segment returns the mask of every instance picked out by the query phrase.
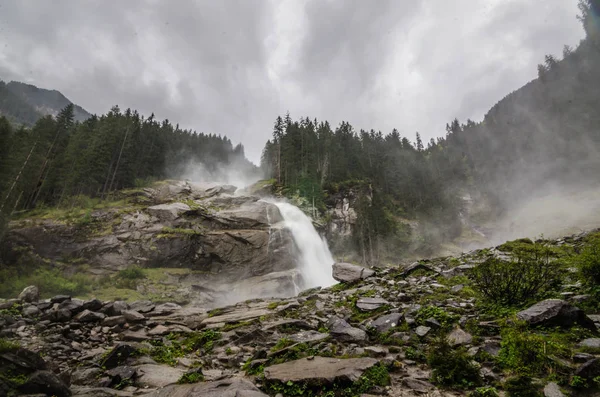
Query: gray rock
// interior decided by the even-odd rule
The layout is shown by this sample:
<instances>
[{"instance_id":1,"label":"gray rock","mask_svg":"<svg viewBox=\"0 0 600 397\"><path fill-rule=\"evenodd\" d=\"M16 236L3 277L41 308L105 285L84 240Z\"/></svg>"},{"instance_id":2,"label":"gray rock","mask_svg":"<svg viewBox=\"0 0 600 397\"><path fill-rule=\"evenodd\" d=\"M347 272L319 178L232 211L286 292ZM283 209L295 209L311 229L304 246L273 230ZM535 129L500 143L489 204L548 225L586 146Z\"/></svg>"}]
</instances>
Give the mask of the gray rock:
<instances>
[{"instance_id":1,"label":"gray rock","mask_svg":"<svg viewBox=\"0 0 600 397\"><path fill-rule=\"evenodd\" d=\"M85 310L80 313L74 317L74 320L82 323L93 322L97 322L101 321L106 317L104 314L100 313L93 312L88 310Z\"/></svg>"},{"instance_id":2,"label":"gray rock","mask_svg":"<svg viewBox=\"0 0 600 397\"><path fill-rule=\"evenodd\" d=\"M466 332L460 328L455 328L448 336L448 340L451 345L453 346L460 345L464 345L471 344L473 339L472 335Z\"/></svg>"},{"instance_id":3,"label":"gray rock","mask_svg":"<svg viewBox=\"0 0 600 397\"><path fill-rule=\"evenodd\" d=\"M574 374L583 378L587 378L591 379L595 377L600 375L600 359L595 358L586 362L577 369Z\"/></svg>"},{"instance_id":4,"label":"gray rock","mask_svg":"<svg viewBox=\"0 0 600 397\"><path fill-rule=\"evenodd\" d=\"M98 311L103 307L103 302L98 299L90 299L92 300L85 301L82 306L83 310Z\"/></svg>"},{"instance_id":5,"label":"gray rock","mask_svg":"<svg viewBox=\"0 0 600 397\"><path fill-rule=\"evenodd\" d=\"M266 381L276 381L284 383L291 382L299 382L317 386L328 385L336 383L354 382L358 380L364 371L376 365L378 360L371 358L360 358L342 359L321 357L317 356L310 360L305 358L280 364L265 368L264 372Z\"/></svg>"},{"instance_id":6,"label":"gray rock","mask_svg":"<svg viewBox=\"0 0 600 397\"><path fill-rule=\"evenodd\" d=\"M126 302L122 301L113 301L115 302L110 302L103 306L101 310L101 312L107 315L108 316L117 316L122 314L122 312L129 309L129 305Z\"/></svg>"},{"instance_id":7,"label":"gray rock","mask_svg":"<svg viewBox=\"0 0 600 397\"><path fill-rule=\"evenodd\" d=\"M181 309L180 305L173 303L169 302L156 306L153 311L148 314L148 315L153 317L156 316L163 316L171 314L175 312L176 311Z\"/></svg>"},{"instance_id":8,"label":"gray rock","mask_svg":"<svg viewBox=\"0 0 600 397\"><path fill-rule=\"evenodd\" d=\"M35 317L39 316L41 312L37 306L33 305L29 305L25 307L24 307L22 311L23 316L28 317Z\"/></svg>"},{"instance_id":9,"label":"gray rock","mask_svg":"<svg viewBox=\"0 0 600 397\"><path fill-rule=\"evenodd\" d=\"M360 280L368 278L374 274L373 270L356 265L348 263L334 263L333 266L333 271L332 275L334 279L340 282L348 283L352 283Z\"/></svg>"},{"instance_id":10,"label":"gray rock","mask_svg":"<svg viewBox=\"0 0 600 397\"><path fill-rule=\"evenodd\" d=\"M309 343L318 342L329 338L329 334L325 333L321 333L313 330L309 330L307 331L303 331L289 336L289 339L298 343Z\"/></svg>"},{"instance_id":11,"label":"gray rock","mask_svg":"<svg viewBox=\"0 0 600 397\"><path fill-rule=\"evenodd\" d=\"M414 272L418 270L423 270L431 272L435 272L434 269L429 266L426 265L419 262L413 262L413 263L403 268L401 274L403 276L407 276Z\"/></svg>"},{"instance_id":12,"label":"gray rock","mask_svg":"<svg viewBox=\"0 0 600 397\"><path fill-rule=\"evenodd\" d=\"M111 327L117 325L122 325L126 323L126 321L125 316L121 315L117 316L107 317L102 320L102 325Z\"/></svg>"},{"instance_id":13,"label":"gray rock","mask_svg":"<svg viewBox=\"0 0 600 397\"><path fill-rule=\"evenodd\" d=\"M74 315L83 311L83 301L82 301L78 299L70 299L62 302L58 305L58 309L64 309L68 310Z\"/></svg>"},{"instance_id":14,"label":"gray rock","mask_svg":"<svg viewBox=\"0 0 600 397\"><path fill-rule=\"evenodd\" d=\"M353 327L343 319L333 316L328 323L330 331L331 336L340 341L345 342L361 342L366 340L367 336L366 332L360 329Z\"/></svg>"},{"instance_id":15,"label":"gray rock","mask_svg":"<svg viewBox=\"0 0 600 397\"><path fill-rule=\"evenodd\" d=\"M227 379L190 385L172 385L156 391L145 396L150 397L167 397L171 396L184 397L269 397L263 393L251 382L243 378L235 377Z\"/></svg>"},{"instance_id":16,"label":"gray rock","mask_svg":"<svg viewBox=\"0 0 600 397\"><path fill-rule=\"evenodd\" d=\"M27 380L26 383L19 387L19 390L27 394L38 394L36 393L45 394L50 396L63 397L70 397L72 394L68 387L60 378L50 371L37 371L30 376Z\"/></svg>"},{"instance_id":17,"label":"gray rock","mask_svg":"<svg viewBox=\"0 0 600 397\"><path fill-rule=\"evenodd\" d=\"M120 384L125 381L128 381L135 377L137 371L133 368L128 366L120 366L107 371L106 370L107 375L111 377L112 383L114 385Z\"/></svg>"},{"instance_id":18,"label":"gray rock","mask_svg":"<svg viewBox=\"0 0 600 397\"><path fill-rule=\"evenodd\" d=\"M181 203L172 203L170 204L164 204L148 207L147 210L149 213L157 218L162 222L169 222L173 221L179 217L182 213L192 210L187 204Z\"/></svg>"},{"instance_id":19,"label":"gray rock","mask_svg":"<svg viewBox=\"0 0 600 397\"><path fill-rule=\"evenodd\" d=\"M19 294L18 299L24 302L30 303L38 301L40 296L39 289L35 286L28 286Z\"/></svg>"},{"instance_id":20,"label":"gray rock","mask_svg":"<svg viewBox=\"0 0 600 397\"><path fill-rule=\"evenodd\" d=\"M125 341L136 342L142 342L151 339L151 337L147 335L146 331L143 329L138 331L134 331L128 330L120 334L120 336L121 340Z\"/></svg>"},{"instance_id":21,"label":"gray rock","mask_svg":"<svg viewBox=\"0 0 600 397\"><path fill-rule=\"evenodd\" d=\"M120 343L111 350L104 358L100 363L101 367L104 367L110 369L114 368L124 363L132 355L137 352L137 349L131 345L123 343Z\"/></svg>"},{"instance_id":22,"label":"gray rock","mask_svg":"<svg viewBox=\"0 0 600 397\"><path fill-rule=\"evenodd\" d=\"M184 370L163 365L145 364L135 367L138 377L136 383L142 387L155 387L160 388L171 384L175 384L185 372Z\"/></svg>"},{"instance_id":23,"label":"gray rock","mask_svg":"<svg viewBox=\"0 0 600 397\"><path fill-rule=\"evenodd\" d=\"M418 326L415 331L415 332L418 336L423 337L428 334L431 329L430 327L424 326Z\"/></svg>"},{"instance_id":24,"label":"gray rock","mask_svg":"<svg viewBox=\"0 0 600 397\"><path fill-rule=\"evenodd\" d=\"M122 312L122 314L127 322L133 323L134 322L139 322L144 321L145 317L140 313L136 311L132 310L126 310Z\"/></svg>"},{"instance_id":25,"label":"gray rock","mask_svg":"<svg viewBox=\"0 0 600 397\"><path fill-rule=\"evenodd\" d=\"M425 324L430 327L434 329L439 329L441 328L441 324L434 318L429 318L425 320Z\"/></svg>"},{"instance_id":26,"label":"gray rock","mask_svg":"<svg viewBox=\"0 0 600 397\"><path fill-rule=\"evenodd\" d=\"M580 342L580 346L583 347L596 349L600 349L600 338L589 338Z\"/></svg>"},{"instance_id":27,"label":"gray rock","mask_svg":"<svg viewBox=\"0 0 600 397\"><path fill-rule=\"evenodd\" d=\"M561 391L559 387L556 383L553 382L549 382L544 388L544 396L547 397L565 397L565 396Z\"/></svg>"},{"instance_id":28,"label":"gray rock","mask_svg":"<svg viewBox=\"0 0 600 397\"><path fill-rule=\"evenodd\" d=\"M537 303L529 308L517 313L517 317L531 325L538 326L547 326L551 325L567 327L577 324L596 332L596 327L591 319L587 317L582 310L571 305L567 301L556 299L549 299Z\"/></svg>"},{"instance_id":29,"label":"gray rock","mask_svg":"<svg viewBox=\"0 0 600 397\"><path fill-rule=\"evenodd\" d=\"M71 297L67 295L56 295L50 299L52 303L61 303L67 300L71 300Z\"/></svg>"},{"instance_id":30,"label":"gray rock","mask_svg":"<svg viewBox=\"0 0 600 397\"><path fill-rule=\"evenodd\" d=\"M383 333L389 331L390 329L399 325L403 317L403 315L399 313L392 313L377 318L377 319L369 323L369 326L374 327L378 332Z\"/></svg>"},{"instance_id":31,"label":"gray rock","mask_svg":"<svg viewBox=\"0 0 600 397\"><path fill-rule=\"evenodd\" d=\"M407 388L416 392L424 394L428 393L434 389L434 385L426 381L414 378L409 377L402 379L402 384Z\"/></svg>"},{"instance_id":32,"label":"gray rock","mask_svg":"<svg viewBox=\"0 0 600 397\"><path fill-rule=\"evenodd\" d=\"M366 298L361 298L356 302L356 307L364 311L371 311L376 310L385 305L390 303L384 299L380 298L374 298L364 297Z\"/></svg>"},{"instance_id":33,"label":"gray rock","mask_svg":"<svg viewBox=\"0 0 600 397\"><path fill-rule=\"evenodd\" d=\"M71 375L71 383L77 385L88 385L92 384L95 380L99 378L103 371L99 368L91 367L93 368L79 368L74 371Z\"/></svg>"},{"instance_id":34,"label":"gray rock","mask_svg":"<svg viewBox=\"0 0 600 397\"><path fill-rule=\"evenodd\" d=\"M130 309L137 312L142 313L147 313L153 310L155 306L151 301L136 301L131 304Z\"/></svg>"},{"instance_id":35,"label":"gray rock","mask_svg":"<svg viewBox=\"0 0 600 397\"><path fill-rule=\"evenodd\" d=\"M257 318L268 315L272 313L269 309L255 309L241 308L230 312L220 315L207 318L202 321L202 324L207 325L222 323L232 323L242 321L247 321L251 319Z\"/></svg>"}]
</instances>

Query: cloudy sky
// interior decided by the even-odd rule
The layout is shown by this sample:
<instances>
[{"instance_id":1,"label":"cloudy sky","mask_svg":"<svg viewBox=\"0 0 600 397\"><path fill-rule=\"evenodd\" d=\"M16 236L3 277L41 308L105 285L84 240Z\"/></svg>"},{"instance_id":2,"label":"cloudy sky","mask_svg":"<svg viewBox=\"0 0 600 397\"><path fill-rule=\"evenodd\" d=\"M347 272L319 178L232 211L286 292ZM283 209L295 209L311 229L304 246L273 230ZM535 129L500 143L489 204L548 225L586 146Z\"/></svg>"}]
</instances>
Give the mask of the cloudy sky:
<instances>
[{"instance_id":1,"label":"cloudy sky","mask_svg":"<svg viewBox=\"0 0 600 397\"><path fill-rule=\"evenodd\" d=\"M130 107L199 131L226 134L236 143L242 142L250 159L257 162L264 143L270 136L274 119L289 110L293 118L308 116L336 124L345 119L357 128L374 129L387 133L394 127L413 141L416 130L426 139L445 134L444 124L454 118L479 120L494 103L536 76L536 66L546 54L560 55L564 44L575 46L584 35L577 18L577 0L420 0L221 0L207 1L177 0L0 0L0 79L22 81L57 90L92 113L105 113L111 106Z\"/></svg>"}]
</instances>

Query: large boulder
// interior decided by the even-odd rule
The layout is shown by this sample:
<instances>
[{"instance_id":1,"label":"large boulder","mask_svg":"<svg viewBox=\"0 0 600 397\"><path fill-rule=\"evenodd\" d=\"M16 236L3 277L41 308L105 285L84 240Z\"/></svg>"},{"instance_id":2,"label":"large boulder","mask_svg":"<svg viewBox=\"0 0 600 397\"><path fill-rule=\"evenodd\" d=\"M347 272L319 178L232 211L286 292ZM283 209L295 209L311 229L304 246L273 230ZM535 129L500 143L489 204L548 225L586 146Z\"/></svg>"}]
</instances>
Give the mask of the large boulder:
<instances>
[{"instance_id":1,"label":"large boulder","mask_svg":"<svg viewBox=\"0 0 600 397\"><path fill-rule=\"evenodd\" d=\"M388 331L394 327L399 326L402 320L403 316L401 313L389 313L391 314L384 315L367 324L376 329L378 332L383 333Z\"/></svg>"},{"instance_id":2,"label":"large boulder","mask_svg":"<svg viewBox=\"0 0 600 397\"><path fill-rule=\"evenodd\" d=\"M555 299L548 299L537 303L529 308L517 313L517 317L522 320L533 326L554 326L569 327L575 324L578 324L595 332L596 327L593 321L585 315L583 311L563 300Z\"/></svg>"},{"instance_id":3,"label":"large boulder","mask_svg":"<svg viewBox=\"0 0 600 397\"><path fill-rule=\"evenodd\" d=\"M268 382L279 382L283 383L292 382L298 382L317 386L330 385L336 383L352 383L358 380L363 373L368 369L378 364L378 360L371 358L358 358L344 359L320 357L318 356L311 359L306 358L275 365L264 369L265 379Z\"/></svg>"},{"instance_id":4,"label":"large boulder","mask_svg":"<svg viewBox=\"0 0 600 397\"><path fill-rule=\"evenodd\" d=\"M333 272L332 274L334 279L340 282L349 283L353 283L371 276L375 273L373 270L356 265L348 263L335 263L333 266Z\"/></svg>"},{"instance_id":5,"label":"large boulder","mask_svg":"<svg viewBox=\"0 0 600 397\"><path fill-rule=\"evenodd\" d=\"M179 218L182 213L192 210L189 205L182 203L172 203L170 204L164 204L148 207L147 210L150 214L154 216L163 222L169 222Z\"/></svg>"},{"instance_id":6,"label":"large boulder","mask_svg":"<svg viewBox=\"0 0 600 397\"><path fill-rule=\"evenodd\" d=\"M38 301L40 297L40 293L38 288L35 286L28 286L19 294L18 299L24 302L26 302L30 303Z\"/></svg>"}]
</instances>

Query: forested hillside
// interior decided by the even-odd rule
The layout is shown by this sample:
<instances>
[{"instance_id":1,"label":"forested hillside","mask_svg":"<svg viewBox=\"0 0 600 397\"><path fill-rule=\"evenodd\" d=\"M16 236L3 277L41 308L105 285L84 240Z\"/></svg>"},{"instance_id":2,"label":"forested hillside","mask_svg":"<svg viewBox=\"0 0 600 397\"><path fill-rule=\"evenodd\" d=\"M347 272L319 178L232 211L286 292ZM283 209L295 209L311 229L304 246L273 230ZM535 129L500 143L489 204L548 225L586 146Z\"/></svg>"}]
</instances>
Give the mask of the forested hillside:
<instances>
[{"instance_id":1,"label":"forested hillside","mask_svg":"<svg viewBox=\"0 0 600 397\"><path fill-rule=\"evenodd\" d=\"M61 110L73 103L58 91L39 88L33 85L12 81L7 84L0 80L0 114L6 117L12 122L19 125L32 126L38 120L44 116L48 115L57 116ZM77 105L73 105L73 113L75 121L84 121L91 116L86 110Z\"/></svg>"},{"instance_id":2,"label":"forested hillside","mask_svg":"<svg viewBox=\"0 0 600 397\"><path fill-rule=\"evenodd\" d=\"M0 212L2 226L15 210L31 209L37 206L48 205L68 206L73 198L83 195L90 197L105 197L115 190L143 184L150 180L181 175L186 165L191 161L202 163L208 172L234 162L241 172L254 172L256 167L245 159L243 147L239 145L234 147L228 138L215 135L201 134L174 126L167 120L160 122L152 116L145 118L128 109L123 113L116 105L106 115L89 117L83 124L74 120L74 107L72 103L62 110L56 118L49 116L43 117L30 129L23 127L15 129L6 118L0 117Z\"/></svg>"},{"instance_id":3,"label":"forested hillside","mask_svg":"<svg viewBox=\"0 0 600 397\"><path fill-rule=\"evenodd\" d=\"M464 210L462 197L467 194L484 196L498 215L522 199L549 186L573 188L600 184L600 39L598 20L600 1L580 2L581 20L588 35L575 50L565 46L561 59L549 54L538 68L539 78L507 96L490 109L481 122L454 120L446 125L446 136L424 144L417 132L415 144L395 130L387 134L377 131L355 130L347 121L334 128L328 123L304 118L294 122L288 115L276 119L272 139L264 147L262 168L293 194L299 194L322 206L330 196L342 190L368 191L369 200L358 203L358 218L353 237L366 258L377 258L386 245L396 251L406 248L406 229L401 221L405 218L418 219L422 229L420 233L430 246L458 236L461 232L460 212Z\"/></svg>"}]
</instances>

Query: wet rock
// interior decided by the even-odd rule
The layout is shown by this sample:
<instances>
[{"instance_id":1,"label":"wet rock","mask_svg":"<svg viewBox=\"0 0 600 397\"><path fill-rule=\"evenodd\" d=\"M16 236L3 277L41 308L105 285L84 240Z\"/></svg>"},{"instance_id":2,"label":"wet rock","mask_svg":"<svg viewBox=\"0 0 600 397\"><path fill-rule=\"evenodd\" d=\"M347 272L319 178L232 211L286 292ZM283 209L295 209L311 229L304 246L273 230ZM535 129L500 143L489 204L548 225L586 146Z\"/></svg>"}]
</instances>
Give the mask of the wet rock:
<instances>
[{"instance_id":1,"label":"wet rock","mask_svg":"<svg viewBox=\"0 0 600 397\"><path fill-rule=\"evenodd\" d=\"M181 203L172 203L170 204L164 204L148 207L147 210L149 213L157 218L162 222L168 222L172 221L176 219L183 213L192 210L187 204Z\"/></svg>"},{"instance_id":2,"label":"wet rock","mask_svg":"<svg viewBox=\"0 0 600 397\"><path fill-rule=\"evenodd\" d=\"M369 323L369 326L375 328L378 332L383 333L389 331L390 329L399 325L403 317L403 315L399 313L392 313L377 318L377 319Z\"/></svg>"},{"instance_id":3,"label":"wet rock","mask_svg":"<svg viewBox=\"0 0 600 397\"><path fill-rule=\"evenodd\" d=\"M371 358L360 358L342 359L321 357L317 356L310 360L305 358L280 364L265 368L264 372L266 381L275 381L284 383L291 382L299 382L311 385L329 385L335 383L354 382L358 380L364 371L376 365L378 360Z\"/></svg>"},{"instance_id":4,"label":"wet rock","mask_svg":"<svg viewBox=\"0 0 600 397\"><path fill-rule=\"evenodd\" d=\"M18 299L24 302L30 303L39 301L40 296L39 289L35 286L28 286L19 294Z\"/></svg>"},{"instance_id":5,"label":"wet rock","mask_svg":"<svg viewBox=\"0 0 600 397\"><path fill-rule=\"evenodd\" d=\"M374 274L373 270L356 265L348 263L334 263L333 266L333 271L332 275L334 279L340 282L349 283L357 282L357 281L368 278Z\"/></svg>"},{"instance_id":6,"label":"wet rock","mask_svg":"<svg viewBox=\"0 0 600 397\"><path fill-rule=\"evenodd\" d=\"M328 325L329 327L331 336L336 339L343 342L361 342L366 340L367 336L366 332L360 329L353 327L343 319L333 316L329 321Z\"/></svg>"},{"instance_id":7,"label":"wet rock","mask_svg":"<svg viewBox=\"0 0 600 397\"><path fill-rule=\"evenodd\" d=\"M448 340L451 346L464 345L471 344L473 339L472 335L466 332L460 328L455 328L448 336Z\"/></svg>"},{"instance_id":8,"label":"wet rock","mask_svg":"<svg viewBox=\"0 0 600 397\"><path fill-rule=\"evenodd\" d=\"M30 376L26 382L26 383L19 387L20 391L27 394L31 394L42 393L50 396L63 397L70 397L72 394L67 385L57 376L53 373L48 371L37 371Z\"/></svg>"},{"instance_id":9,"label":"wet rock","mask_svg":"<svg viewBox=\"0 0 600 397\"><path fill-rule=\"evenodd\" d=\"M538 326L556 326L569 327L575 324L578 324L595 332L596 328L593 321L585 315L582 310L571 305L567 301L556 299L549 299L537 303L529 308L517 313L517 317L531 325Z\"/></svg>"},{"instance_id":10,"label":"wet rock","mask_svg":"<svg viewBox=\"0 0 600 397\"><path fill-rule=\"evenodd\" d=\"M167 397L171 396L184 397L269 397L260 391L253 383L246 379L242 378L231 378L221 380L190 385L176 385L168 386L146 396L151 397Z\"/></svg>"},{"instance_id":11,"label":"wet rock","mask_svg":"<svg viewBox=\"0 0 600 397\"><path fill-rule=\"evenodd\" d=\"M389 302L384 299L380 298L371 298L367 297L365 298L361 298L356 302L356 307L364 311L371 311L376 310L385 305L389 305Z\"/></svg>"},{"instance_id":12,"label":"wet rock","mask_svg":"<svg viewBox=\"0 0 600 397\"><path fill-rule=\"evenodd\" d=\"M104 314L100 313L93 312L89 310L85 310L80 313L74 317L74 320L82 323L95 322L99 322L103 320L106 316Z\"/></svg>"}]
</instances>

